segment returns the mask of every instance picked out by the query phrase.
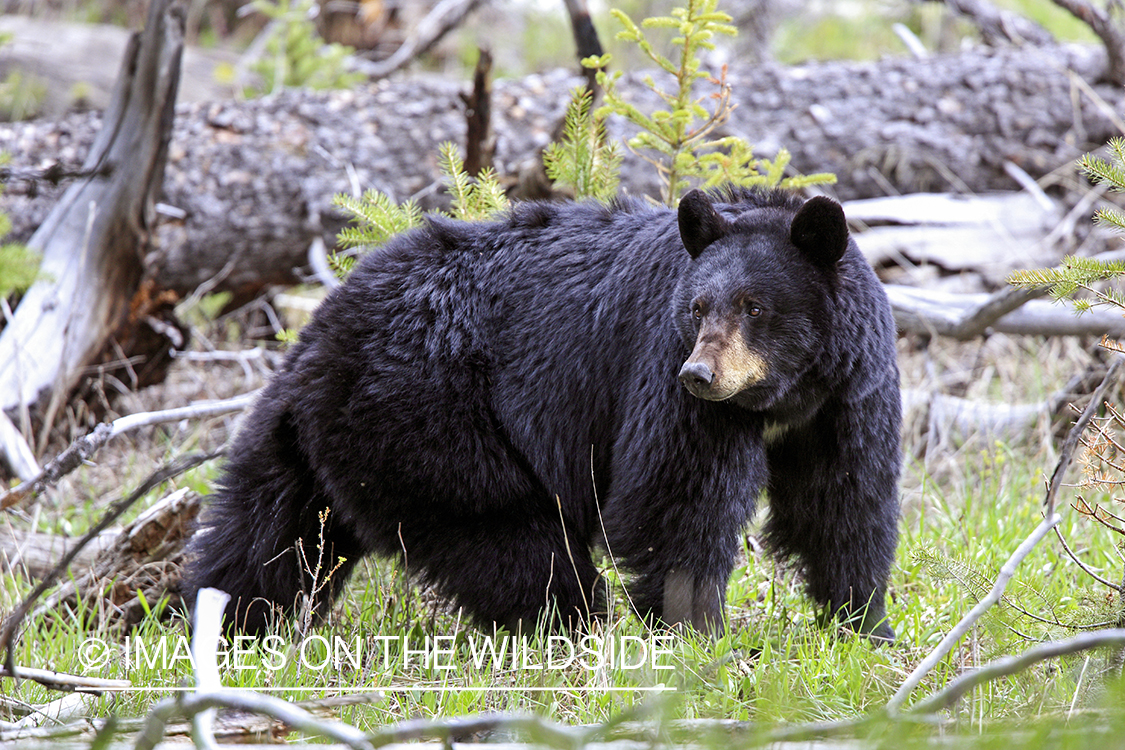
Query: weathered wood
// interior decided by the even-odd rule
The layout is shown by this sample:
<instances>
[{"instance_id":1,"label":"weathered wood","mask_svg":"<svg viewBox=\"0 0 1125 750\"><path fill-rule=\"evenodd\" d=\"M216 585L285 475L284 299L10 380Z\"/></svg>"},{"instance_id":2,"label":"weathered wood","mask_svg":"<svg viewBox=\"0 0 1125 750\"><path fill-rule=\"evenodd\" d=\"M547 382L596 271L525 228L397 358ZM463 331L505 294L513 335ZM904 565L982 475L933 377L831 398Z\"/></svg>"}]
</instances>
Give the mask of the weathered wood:
<instances>
[{"instance_id":1,"label":"weathered wood","mask_svg":"<svg viewBox=\"0 0 1125 750\"><path fill-rule=\"evenodd\" d=\"M350 66L373 79L383 78L400 69L431 48L447 34L461 24L467 16L481 4L484 0L439 0L432 9L418 24L413 33L394 53L384 60L373 62L354 57L350 62Z\"/></svg>"},{"instance_id":2,"label":"weathered wood","mask_svg":"<svg viewBox=\"0 0 1125 750\"><path fill-rule=\"evenodd\" d=\"M1121 21L1120 7L1111 2L1105 7L1099 6L1085 0L1053 0L1055 4L1071 13L1088 25L1104 44L1109 57L1108 74L1109 78L1120 86L1125 86L1125 28Z\"/></svg>"},{"instance_id":3,"label":"weathered wood","mask_svg":"<svg viewBox=\"0 0 1125 750\"><path fill-rule=\"evenodd\" d=\"M1110 115L1125 104L1125 90L1096 82L1091 89L1109 105L1109 115L1076 89L1067 70L1088 81L1098 82L1105 73L1105 53L1096 47L1062 46L1046 48L1012 48L930 58L923 62L897 58L865 63L820 63L796 67L732 65L729 73L738 105L724 130L750 139L765 156L784 144L793 154L793 167L801 172L832 171L840 178L834 192L844 200L923 190L978 192L1018 188L1004 166L1011 159L1036 178L1069 165L1083 152L1103 144L1116 130ZM428 207L437 203L437 145L443 140L464 143L465 123L456 101L465 84L428 77L383 82L349 91L288 92L258 100L179 107L163 201L183 211L183 218L170 217L157 228L159 244L149 259L153 275L183 293L222 274L217 289L250 290L272 283L291 283L300 277L312 239L320 234L330 245L341 222L330 205L331 194L373 187L401 200L416 195ZM571 72L561 71L494 83L492 120L497 144L495 163L500 174L513 180L549 139L565 108L568 90L582 80ZM0 124L0 149L12 153L14 166L81 155L99 118L81 114L56 123ZM16 220L16 237L28 236L57 194L46 188L33 199L17 183L0 196L0 206ZM657 194L658 185L648 166L633 158L624 166L623 185L628 192ZM621 82L632 101L651 101L635 73ZM627 135L619 123L612 124L615 136Z\"/></svg>"},{"instance_id":4,"label":"weathered wood","mask_svg":"<svg viewBox=\"0 0 1125 750\"><path fill-rule=\"evenodd\" d=\"M589 57L600 57L605 53L592 20L586 0L563 0L569 16L579 63ZM596 70L582 67L581 71L586 80L586 86L589 91L597 92Z\"/></svg>"},{"instance_id":5,"label":"weathered wood","mask_svg":"<svg viewBox=\"0 0 1125 750\"><path fill-rule=\"evenodd\" d=\"M145 511L135 520L103 543L99 535L99 551L85 570L75 570L75 575L50 594L34 612L33 617L48 615L62 607L77 611L79 600L86 602L86 608L107 612L107 624L127 631L145 616L145 609L169 595L177 601L184 542L192 530L201 506L201 497L184 487L162 499Z\"/></svg>"},{"instance_id":6,"label":"weathered wood","mask_svg":"<svg viewBox=\"0 0 1125 750\"><path fill-rule=\"evenodd\" d=\"M934 266L947 273L970 271L981 275L991 288L1001 285L1012 270L1054 265L1063 253L1049 237L1062 219L1062 211L1047 198L1024 192L1006 192L972 196L922 193L897 197L850 201L844 205L850 223L862 227L856 238L866 257L875 266L906 262L918 266Z\"/></svg>"},{"instance_id":7,"label":"weathered wood","mask_svg":"<svg viewBox=\"0 0 1125 750\"><path fill-rule=\"evenodd\" d=\"M481 46L477 63L474 70L472 91L468 94L462 93L460 97L465 106L467 128L464 166L466 173L476 177L483 169L492 167L492 158L495 148L491 125L492 69L492 55L488 49Z\"/></svg>"},{"instance_id":8,"label":"weathered wood","mask_svg":"<svg viewBox=\"0 0 1125 750\"><path fill-rule=\"evenodd\" d=\"M977 25L986 43L993 45L1005 43L1029 43L1043 45L1055 42L1051 33L1037 23L1017 13L999 8L986 0L942 0L944 4L956 13L968 17Z\"/></svg>"},{"instance_id":9,"label":"weathered wood","mask_svg":"<svg viewBox=\"0 0 1125 750\"><path fill-rule=\"evenodd\" d=\"M995 298L988 294L960 294L889 284L885 287L890 299L896 323L900 330L925 335L951 335L968 317ZM1125 336L1125 318L1118 312L1102 308L1096 308L1082 315L1076 315L1069 307L1044 300L1032 300L995 320L988 328L999 333L1052 336L1071 335L1099 337L1106 334L1115 337ZM982 331L977 332L965 338L973 338Z\"/></svg>"},{"instance_id":10,"label":"weathered wood","mask_svg":"<svg viewBox=\"0 0 1125 750\"><path fill-rule=\"evenodd\" d=\"M0 571L10 574L24 574L33 581L41 578L55 566L78 540L57 535L11 528L4 528L0 534ZM100 552L111 547L118 532L111 530L100 535L81 550L69 566L72 575L80 575L89 569Z\"/></svg>"},{"instance_id":11,"label":"weathered wood","mask_svg":"<svg viewBox=\"0 0 1125 750\"><path fill-rule=\"evenodd\" d=\"M40 469L33 452L15 424L0 410L0 454L15 475L22 481L27 481L40 474Z\"/></svg>"},{"instance_id":12,"label":"weathered wood","mask_svg":"<svg viewBox=\"0 0 1125 750\"><path fill-rule=\"evenodd\" d=\"M154 204L163 182L165 156L171 131L183 38L183 10L174 1L152 2L145 32L132 38L105 122L90 147L84 166L89 169L108 164L112 171L108 176L92 176L70 186L28 243L43 254L41 279L26 292L9 325L0 334L0 409L9 410L38 402L45 392L60 401L76 384L84 367L97 361L112 336L122 336L135 310L130 308L143 276L143 254L155 221Z\"/></svg>"}]
</instances>

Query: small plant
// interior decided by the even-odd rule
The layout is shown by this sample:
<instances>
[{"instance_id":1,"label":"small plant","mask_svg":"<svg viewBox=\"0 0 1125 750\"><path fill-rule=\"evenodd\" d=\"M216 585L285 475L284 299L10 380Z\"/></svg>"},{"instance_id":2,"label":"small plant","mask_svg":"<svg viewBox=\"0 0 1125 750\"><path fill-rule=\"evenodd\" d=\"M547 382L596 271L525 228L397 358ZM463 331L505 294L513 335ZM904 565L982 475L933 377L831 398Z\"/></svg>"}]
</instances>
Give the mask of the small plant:
<instances>
[{"instance_id":1,"label":"small plant","mask_svg":"<svg viewBox=\"0 0 1125 750\"><path fill-rule=\"evenodd\" d=\"M5 298L15 293L21 293L31 286L37 277L40 258L37 254L18 243L5 243L0 246L0 298ZM0 213L0 236L6 233L10 226L10 221L6 215Z\"/></svg>"},{"instance_id":2,"label":"small plant","mask_svg":"<svg viewBox=\"0 0 1125 750\"><path fill-rule=\"evenodd\" d=\"M252 97L272 93L283 87L303 87L315 89L347 88L363 80L364 75L346 70L346 58L354 52L353 48L335 43L325 44L317 32L313 20L314 0L300 0L294 4L294 0L253 0L251 6L269 18L274 29L266 41L264 52L250 67L262 80L262 87L246 87L245 96Z\"/></svg>"},{"instance_id":3,"label":"small plant","mask_svg":"<svg viewBox=\"0 0 1125 750\"><path fill-rule=\"evenodd\" d=\"M607 201L616 195L621 157L616 148L608 139L604 117L595 117L592 111L593 95L584 87L578 87L573 91L564 122L564 131L561 140L548 146L543 155L544 164L548 177L555 183L573 189L575 200L591 199Z\"/></svg>"},{"instance_id":4,"label":"small plant","mask_svg":"<svg viewBox=\"0 0 1125 750\"><path fill-rule=\"evenodd\" d=\"M11 70L0 82L0 121L17 121L31 119L39 114L47 92L47 86L38 76L26 74L17 70ZM0 47L10 42L13 36L8 33L0 33Z\"/></svg>"},{"instance_id":5,"label":"small plant","mask_svg":"<svg viewBox=\"0 0 1125 750\"><path fill-rule=\"evenodd\" d=\"M0 243L0 299L6 298L13 294L25 291L37 278L41 257L20 243ZM0 241L12 230L12 224L8 215L0 211ZM8 156L0 153L0 165L7 161Z\"/></svg>"},{"instance_id":6,"label":"small plant","mask_svg":"<svg viewBox=\"0 0 1125 750\"><path fill-rule=\"evenodd\" d=\"M347 249L379 246L394 236L422 224L423 213L416 203L410 200L398 206L388 195L375 190L368 190L358 198L344 194L335 194L332 203L349 215L354 225L343 229L338 235L337 240L340 246ZM469 221L489 219L506 209L508 201L494 171L490 168L484 170L475 178L468 175L464 168L464 162L455 145L447 141L440 146L440 169L451 197L451 209L448 215L453 218ZM329 259L337 273L342 277L349 273L355 262L354 256L335 254Z\"/></svg>"},{"instance_id":7,"label":"small plant","mask_svg":"<svg viewBox=\"0 0 1125 750\"><path fill-rule=\"evenodd\" d=\"M319 528L316 560L312 563L307 557L303 540L299 539L297 545L300 563L311 579L311 590L300 594L300 600L296 608L297 632L306 633L310 631L315 623L317 610L321 595L330 586L332 577L346 562L346 558L338 557L331 569L325 570L329 562L325 558L324 530L331 510L326 507L318 514Z\"/></svg>"},{"instance_id":8,"label":"small plant","mask_svg":"<svg viewBox=\"0 0 1125 750\"><path fill-rule=\"evenodd\" d=\"M1047 287L1051 297L1057 301L1069 300L1078 315L1097 306L1109 306L1125 312L1125 296L1118 290L1100 283L1113 281L1125 275L1125 263L1084 257L1066 256L1058 268L1017 271L1009 275L1008 282L1018 287L1031 289ZM1125 449L1119 437L1125 426L1125 418L1115 406L1107 401L1102 405L1105 415L1092 417L1081 440L1084 448L1081 458L1083 478L1077 488L1102 492L1112 496L1125 482ZM1079 160L1078 167L1088 178L1117 192L1125 192L1125 139L1118 137L1108 142L1109 160L1088 153ZM1096 613L1097 627L1125 627L1125 584L1103 578L1081 562L1059 533L1064 551L1087 575L1117 592L1117 602L1110 599L1100 602ZM1115 534L1125 536L1124 519L1079 495L1074 505L1075 510ZM1095 214L1095 223L1125 233L1125 214L1115 208L1102 208ZM1099 345L1118 354L1125 354L1125 344L1105 335ZM1115 657L1119 666L1125 660L1125 651ZM1079 299L1073 296L1081 290L1090 295Z\"/></svg>"},{"instance_id":9,"label":"small plant","mask_svg":"<svg viewBox=\"0 0 1125 750\"><path fill-rule=\"evenodd\" d=\"M1094 287L1098 282L1111 281L1125 275L1125 262L1100 260L1086 257L1066 256L1058 268L1015 271L1008 278L1009 284L1028 289L1047 287L1051 297L1057 301L1068 300L1079 315L1097 306L1111 306L1125 312L1125 295L1110 287ZM1125 192L1125 138L1112 138L1108 145L1110 161L1091 154L1084 155L1078 162L1079 167L1094 183L1107 185L1114 191ZM1095 223L1109 227L1119 232L1125 232L1125 214L1115 208L1102 208L1095 214ZM1114 352L1125 353L1122 343L1104 336L1101 345ZM1092 296L1074 299L1074 294L1080 290L1087 292Z\"/></svg>"},{"instance_id":10,"label":"small plant","mask_svg":"<svg viewBox=\"0 0 1125 750\"><path fill-rule=\"evenodd\" d=\"M452 197L450 217L466 221L476 221L490 219L508 208L509 202L495 172L491 167L483 169L475 179L464 170L464 162L457 149L451 142L445 142L440 147L441 158L439 163L442 174L449 182L447 188Z\"/></svg>"},{"instance_id":11,"label":"small plant","mask_svg":"<svg viewBox=\"0 0 1125 750\"><path fill-rule=\"evenodd\" d=\"M629 148L656 167L664 187L662 198L665 204L675 206L682 191L694 180L707 188L726 182L744 186L800 188L809 185L836 182L832 174L819 174L781 179L790 158L783 150L774 161L754 158L751 146L735 136L712 138L714 131L727 120L734 107L730 100L731 88L723 71L718 77L702 69L699 53L715 48L712 40L716 34L736 35L730 16L717 10L718 0L687 0L687 7L673 9L670 16L645 18L639 26L620 10L610 11L624 28L616 38L636 44L659 68L675 79L670 91L663 88L649 75L644 83L658 95L667 108L647 114L624 98L616 85L623 73L605 73L611 55L582 60L587 67L597 69L597 81L605 93L605 104L594 113L599 118L611 113L623 116L641 131L627 142ZM678 50L678 61L662 55L647 36L644 29L669 29L680 34L670 41ZM718 90L707 96L696 96L695 85L701 79ZM702 104L707 98L714 102L711 111Z\"/></svg>"}]
</instances>

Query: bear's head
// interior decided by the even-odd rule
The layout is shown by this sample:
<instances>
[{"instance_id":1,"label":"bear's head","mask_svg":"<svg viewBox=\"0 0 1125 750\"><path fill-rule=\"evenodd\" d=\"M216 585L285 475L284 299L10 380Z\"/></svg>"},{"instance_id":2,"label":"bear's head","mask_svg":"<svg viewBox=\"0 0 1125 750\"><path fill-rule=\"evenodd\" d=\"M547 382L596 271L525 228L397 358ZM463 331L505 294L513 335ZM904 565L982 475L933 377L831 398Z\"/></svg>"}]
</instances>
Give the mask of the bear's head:
<instances>
[{"instance_id":1,"label":"bear's head","mask_svg":"<svg viewBox=\"0 0 1125 750\"><path fill-rule=\"evenodd\" d=\"M710 401L729 401L758 411L775 406L816 360L830 331L839 263L850 241L842 206L822 196L803 202L782 194L762 194L760 201L715 205L706 193L693 189L682 198L678 212L680 237L692 260L678 284L674 302L677 327L690 353L678 376L691 395Z\"/></svg>"}]
</instances>

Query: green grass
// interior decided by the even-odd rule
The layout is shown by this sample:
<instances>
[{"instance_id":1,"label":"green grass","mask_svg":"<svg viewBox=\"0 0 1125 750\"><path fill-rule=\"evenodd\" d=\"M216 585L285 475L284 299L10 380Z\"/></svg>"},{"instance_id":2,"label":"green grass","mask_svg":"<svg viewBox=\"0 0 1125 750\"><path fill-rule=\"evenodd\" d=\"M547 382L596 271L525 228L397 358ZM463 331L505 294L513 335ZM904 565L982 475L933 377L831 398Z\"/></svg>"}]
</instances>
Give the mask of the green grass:
<instances>
[{"instance_id":1,"label":"green grass","mask_svg":"<svg viewBox=\"0 0 1125 750\"><path fill-rule=\"evenodd\" d=\"M943 487L911 463L907 481L921 482L920 500L907 509L888 609L899 640L893 647L874 647L868 641L816 627L816 614L793 572L751 552L732 577L728 598L733 630L721 640L675 634L662 643L627 611L624 590L606 561L614 614L591 634L631 645L627 663L574 663L557 669L561 645L539 634L527 642L529 661L473 664L488 635L469 627L411 584L395 565L367 560L354 578L332 620L305 635L305 659L296 647L303 639L289 627L280 632L272 650L246 653L222 671L225 685L272 690L291 700L313 699L353 688L385 689L385 697L373 705L346 709L342 718L368 729L413 716L435 717L498 710L532 710L561 721L585 724L601 722L652 695L639 689L667 685L668 717L744 719L769 725L861 717L882 707L917 663L974 604L980 590L965 583L975 573L989 585L997 570L1041 518L1045 460L1026 449L994 444L967 457L963 482ZM74 616L49 616L30 624L21 637L16 657L20 664L83 674L82 643L107 644L115 657L91 674L130 680L139 689L102 703L102 711L140 716L164 688L191 682L190 663L174 657L185 631L176 623L150 618L130 635L128 662L122 636L104 628L99 612L81 611ZM1118 712L1119 690L1103 678L1105 653L1045 663L1024 673L977 688L951 715L951 732L968 736L1058 724L1074 709ZM1095 589L1051 537L1027 558L1008 590L1011 600L1035 615L1065 623L1098 620L1107 611L1107 591ZM939 689L958 673L1002 655L1020 652L1037 640L1065 637L1065 628L1035 621L1007 605L994 610L920 686L915 700ZM1121 560L1109 534L1072 510L1065 510L1061 529L1088 564L1114 580ZM59 696L32 683L0 680L3 691L29 703L44 703ZM449 670L403 653L403 645L422 651L427 637L446 636L439 657ZM633 668L640 641L668 648L656 661L673 669ZM0 610L9 610L28 589L26 582L8 577L0 580ZM338 641L348 646L337 661L329 660L320 645ZM87 505L74 509L79 516L92 517L97 511ZM143 643L151 663L135 650Z\"/></svg>"},{"instance_id":2,"label":"green grass","mask_svg":"<svg viewBox=\"0 0 1125 750\"><path fill-rule=\"evenodd\" d=\"M890 4L873 0L837 5L836 9L818 13L803 11L781 21L772 43L773 53L780 62L789 64L817 60L874 60L884 56L906 56L909 52L892 30L894 23L902 23L917 35L929 51L958 53L963 40L979 41L979 34L972 22L951 12L942 3ZM999 6L1037 22L1062 42L1099 43L1088 26L1049 0L999 0Z\"/></svg>"}]
</instances>

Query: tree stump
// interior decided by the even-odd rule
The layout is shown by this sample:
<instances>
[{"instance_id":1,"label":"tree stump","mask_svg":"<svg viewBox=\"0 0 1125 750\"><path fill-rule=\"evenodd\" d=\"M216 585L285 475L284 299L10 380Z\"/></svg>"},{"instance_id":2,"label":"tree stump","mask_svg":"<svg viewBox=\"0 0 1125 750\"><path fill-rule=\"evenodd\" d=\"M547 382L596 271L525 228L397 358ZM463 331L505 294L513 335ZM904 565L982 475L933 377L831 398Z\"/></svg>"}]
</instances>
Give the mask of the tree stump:
<instances>
[{"instance_id":1,"label":"tree stump","mask_svg":"<svg viewBox=\"0 0 1125 750\"><path fill-rule=\"evenodd\" d=\"M104 123L85 161L85 169L95 174L69 187L27 244L43 254L40 279L27 291L7 327L0 334L0 409L18 415L26 434L32 410L48 426L89 365L130 354L120 343L140 338L140 331L161 307L160 295L149 288L139 295L145 255L155 217L155 201L162 187L179 78L184 29L184 11L176 0L153 0L144 31L131 38Z\"/></svg>"}]
</instances>

